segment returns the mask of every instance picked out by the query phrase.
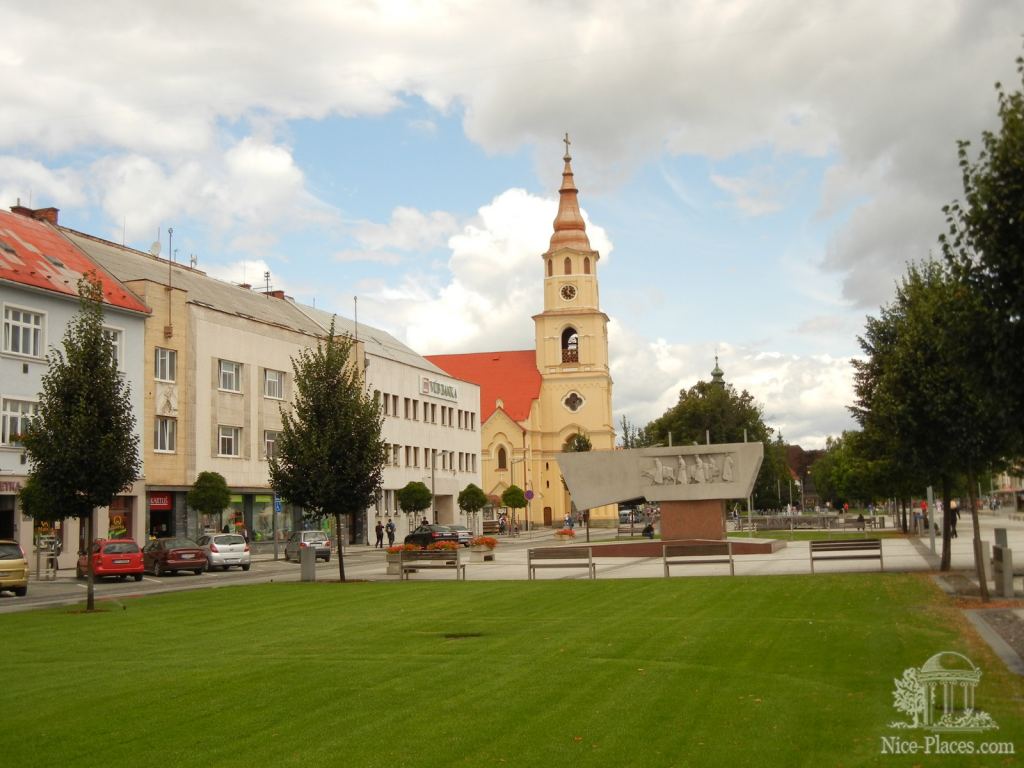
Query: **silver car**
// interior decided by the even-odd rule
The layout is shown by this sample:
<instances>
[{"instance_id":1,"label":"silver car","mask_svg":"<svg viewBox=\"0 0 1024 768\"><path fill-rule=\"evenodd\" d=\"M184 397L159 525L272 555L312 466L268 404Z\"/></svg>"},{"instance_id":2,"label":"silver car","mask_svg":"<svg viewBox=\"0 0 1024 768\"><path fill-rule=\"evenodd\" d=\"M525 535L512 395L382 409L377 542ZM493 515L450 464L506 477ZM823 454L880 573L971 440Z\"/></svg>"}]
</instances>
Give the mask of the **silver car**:
<instances>
[{"instance_id":1,"label":"silver car","mask_svg":"<svg viewBox=\"0 0 1024 768\"><path fill-rule=\"evenodd\" d=\"M330 562L331 554L331 542L326 533L319 531L297 531L292 533L286 544L285 551L285 560L299 562L302 548L315 548L315 559L322 559L326 562Z\"/></svg>"},{"instance_id":2,"label":"silver car","mask_svg":"<svg viewBox=\"0 0 1024 768\"><path fill-rule=\"evenodd\" d=\"M251 563L251 553L249 545L240 534L223 533L205 535L198 539L197 544L207 555L207 571L213 571L219 569L226 570L233 566L238 566L244 571L249 571Z\"/></svg>"},{"instance_id":3,"label":"silver car","mask_svg":"<svg viewBox=\"0 0 1024 768\"><path fill-rule=\"evenodd\" d=\"M464 547L468 547L473 537L474 537L472 531L468 528L461 525L453 525L448 526L450 530L458 535L458 543Z\"/></svg>"}]
</instances>

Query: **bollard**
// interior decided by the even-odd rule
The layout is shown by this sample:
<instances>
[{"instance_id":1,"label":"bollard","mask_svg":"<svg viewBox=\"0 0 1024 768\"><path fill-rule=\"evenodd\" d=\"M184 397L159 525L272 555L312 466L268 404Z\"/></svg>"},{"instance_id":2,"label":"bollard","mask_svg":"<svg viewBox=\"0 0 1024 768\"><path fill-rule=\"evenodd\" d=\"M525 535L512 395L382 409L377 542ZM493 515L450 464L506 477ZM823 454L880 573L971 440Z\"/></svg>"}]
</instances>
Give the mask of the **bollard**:
<instances>
[{"instance_id":1,"label":"bollard","mask_svg":"<svg viewBox=\"0 0 1024 768\"><path fill-rule=\"evenodd\" d=\"M997 595L1008 598L1014 598L1012 549L996 546L993 550L993 564L995 587L995 591Z\"/></svg>"},{"instance_id":2,"label":"bollard","mask_svg":"<svg viewBox=\"0 0 1024 768\"><path fill-rule=\"evenodd\" d=\"M994 528L995 536L995 543L997 547L1008 548L1007 529L1005 528Z\"/></svg>"},{"instance_id":3,"label":"bollard","mask_svg":"<svg viewBox=\"0 0 1024 768\"><path fill-rule=\"evenodd\" d=\"M316 565L316 551L315 547L304 546L300 548L300 580L303 582L316 582L316 577L315 567Z\"/></svg>"}]
</instances>

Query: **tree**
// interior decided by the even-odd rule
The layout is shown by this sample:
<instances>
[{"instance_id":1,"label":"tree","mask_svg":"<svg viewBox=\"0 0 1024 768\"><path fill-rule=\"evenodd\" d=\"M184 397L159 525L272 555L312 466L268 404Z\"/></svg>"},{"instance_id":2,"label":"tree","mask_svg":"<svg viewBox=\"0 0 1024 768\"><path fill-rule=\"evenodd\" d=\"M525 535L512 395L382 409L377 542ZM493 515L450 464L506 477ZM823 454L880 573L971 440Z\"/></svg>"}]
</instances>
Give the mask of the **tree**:
<instances>
[{"instance_id":1,"label":"tree","mask_svg":"<svg viewBox=\"0 0 1024 768\"><path fill-rule=\"evenodd\" d=\"M430 490L423 482L415 481L411 481L401 489L396 494L399 505L402 510L408 513L417 514L431 507L433 500L433 495Z\"/></svg>"},{"instance_id":2,"label":"tree","mask_svg":"<svg viewBox=\"0 0 1024 768\"><path fill-rule=\"evenodd\" d=\"M381 485L386 448L381 436L383 417L379 401L367 389L356 353L356 343L349 337L335 336L333 319L327 336L318 340L316 348L302 350L292 361L296 392L291 408L281 407L282 430L277 443L277 455L269 458L270 483L282 498L303 508L305 517L320 520L332 516L340 538L343 518L363 512L375 502ZM345 582L343 551L339 541L339 577Z\"/></svg>"},{"instance_id":3,"label":"tree","mask_svg":"<svg viewBox=\"0 0 1024 768\"><path fill-rule=\"evenodd\" d=\"M513 533L517 530L515 510L527 507L527 502L523 490L514 484L504 490L501 496L502 505L513 510L511 530Z\"/></svg>"},{"instance_id":4,"label":"tree","mask_svg":"<svg viewBox=\"0 0 1024 768\"><path fill-rule=\"evenodd\" d=\"M87 520L87 546L94 540L94 508L109 506L115 496L129 488L138 479L142 467L129 387L118 371L115 346L103 327L103 285L91 271L77 282L81 308L69 324L63 340L64 352L53 348L43 377L38 412L21 437L31 464L29 478L21 498L24 512L39 520L55 520L70 517ZM88 557L87 611L95 609L93 565Z\"/></svg>"},{"instance_id":5,"label":"tree","mask_svg":"<svg viewBox=\"0 0 1024 768\"><path fill-rule=\"evenodd\" d=\"M856 404L851 410L879 451L914 478L929 476L941 480L946 510L950 509L949 490L952 478L962 471L970 483L975 534L975 557L983 599L987 599L987 586L983 574L978 521L974 501L977 474L1005 454L1007 430L1000 422L1006 421L1002 394L992 387L989 375L972 358L972 349L992 343L993 329L986 319L979 294L937 262L910 266L893 303L883 308L879 318L868 318L865 334L859 340L867 358L854 361ZM949 532L947 514L943 534L943 568L949 568Z\"/></svg>"},{"instance_id":6,"label":"tree","mask_svg":"<svg viewBox=\"0 0 1024 768\"><path fill-rule=\"evenodd\" d=\"M978 158L972 162L969 156L970 142L958 141L958 157L962 175L964 198L944 207L948 232L940 237L943 253L958 277L980 293L982 305L994 329L994 343L990 345L973 344L976 367L992 374L992 385L1008 395L1007 414L1020 414L1024 409L1024 361L1020 352L1024 347L1024 228L1024 85L1024 58L1018 57L1016 62L1023 89L1008 93L996 82L1000 127L998 132L983 131ZM1010 418L1005 420L1012 436L1011 456L1019 456L1024 450L1024 422Z\"/></svg>"},{"instance_id":7,"label":"tree","mask_svg":"<svg viewBox=\"0 0 1024 768\"><path fill-rule=\"evenodd\" d=\"M479 487L471 483L459 493L457 500L458 506L469 515L474 516L489 503L487 496Z\"/></svg>"},{"instance_id":8,"label":"tree","mask_svg":"<svg viewBox=\"0 0 1024 768\"><path fill-rule=\"evenodd\" d=\"M701 380L689 389L680 391L678 402L661 416L646 426L643 432L645 445L668 445L670 441L676 445L710 442L723 443L750 441L761 441L765 448L762 466L755 484L754 496L765 506L779 506L780 489L790 480L784 456L772 439L773 430L765 424L761 408L747 390L739 392L729 383Z\"/></svg>"},{"instance_id":9,"label":"tree","mask_svg":"<svg viewBox=\"0 0 1024 768\"><path fill-rule=\"evenodd\" d=\"M229 506L231 494L225 478L217 472L203 471L197 477L186 498L188 505L202 514L213 515L219 514Z\"/></svg>"},{"instance_id":10,"label":"tree","mask_svg":"<svg viewBox=\"0 0 1024 768\"><path fill-rule=\"evenodd\" d=\"M568 437L564 443L562 450L565 452L588 452L592 450L592 444L588 436L580 432L576 432Z\"/></svg>"}]
</instances>

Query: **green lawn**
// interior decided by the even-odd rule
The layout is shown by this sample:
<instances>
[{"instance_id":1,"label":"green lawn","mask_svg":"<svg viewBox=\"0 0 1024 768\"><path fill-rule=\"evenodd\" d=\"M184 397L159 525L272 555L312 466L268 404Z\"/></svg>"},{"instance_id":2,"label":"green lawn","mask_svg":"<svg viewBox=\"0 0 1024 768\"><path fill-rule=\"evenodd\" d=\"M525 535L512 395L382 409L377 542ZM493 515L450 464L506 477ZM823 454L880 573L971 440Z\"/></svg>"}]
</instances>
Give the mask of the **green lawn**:
<instances>
[{"instance_id":1,"label":"green lawn","mask_svg":"<svg viewBox=\"0 0 1024 768\"><path fill-rule=\"evenodd\" d=\"M893 679L940 651L964 652L984 671L977 702L1001 725L999 732L962 738L1010 741L1024 751L1024 686L977 640L960 614L924 575L840 574L803 576L530 582L283 584L214 589L105 604L105 612L90 615L65 609L0 616L4 766L411 766L706 766L1013 765L1013 758L901 757L880 754L882 735L891 735Z\"/></svg>"},{"instance_id":2,"label":"green lawn","mask_svg":"<svg viewBox=\"0 0 1024 768\"><path fill-rule=\"evenodd\" d=\"M763 530L754 532L754 538L776 539L791 541L826 540L842 540L872 538L900 538L905 535L895 530L881 530L869 529L865 531L835 530ZM749 538L751 533L744 531L734 531L727 534L730 538Z\"/></svg>"}]
</instances>

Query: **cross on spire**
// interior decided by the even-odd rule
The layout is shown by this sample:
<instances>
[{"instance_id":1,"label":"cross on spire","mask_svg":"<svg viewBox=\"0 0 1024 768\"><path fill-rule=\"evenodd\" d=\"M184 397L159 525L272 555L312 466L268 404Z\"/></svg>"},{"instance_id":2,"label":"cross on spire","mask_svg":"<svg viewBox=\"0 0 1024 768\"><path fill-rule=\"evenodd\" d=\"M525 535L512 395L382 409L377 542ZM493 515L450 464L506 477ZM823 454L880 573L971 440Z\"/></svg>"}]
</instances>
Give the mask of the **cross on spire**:
<instances>
[{"instance_id":1,"label":"cross on spire","mask_svg":"<svg viewBox=\"0 0 1024 768\"><path fill-rule=\"evenodd\" d=\"M569 138L569 134L566 132L563 142L566 146L566 157L569 157L569 147L571 143Z\"/></svg>"}]
</instances>

